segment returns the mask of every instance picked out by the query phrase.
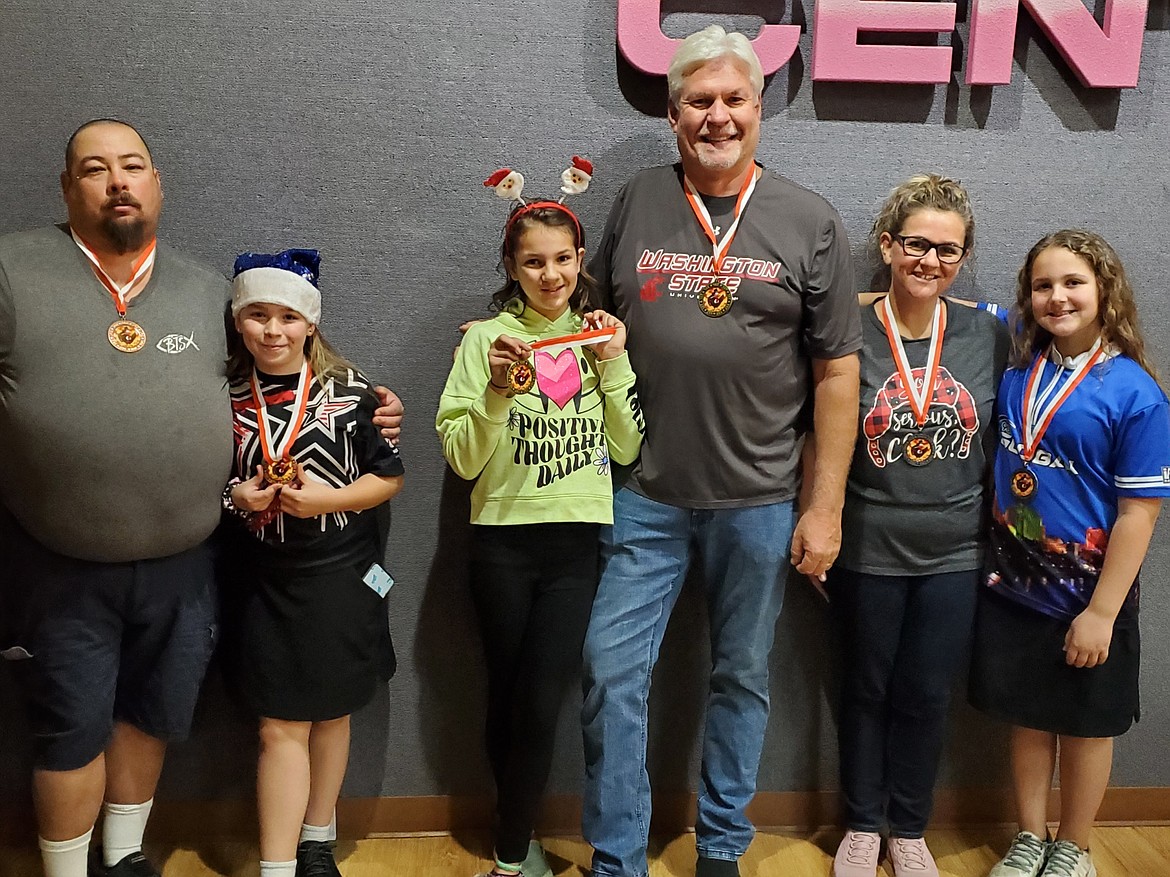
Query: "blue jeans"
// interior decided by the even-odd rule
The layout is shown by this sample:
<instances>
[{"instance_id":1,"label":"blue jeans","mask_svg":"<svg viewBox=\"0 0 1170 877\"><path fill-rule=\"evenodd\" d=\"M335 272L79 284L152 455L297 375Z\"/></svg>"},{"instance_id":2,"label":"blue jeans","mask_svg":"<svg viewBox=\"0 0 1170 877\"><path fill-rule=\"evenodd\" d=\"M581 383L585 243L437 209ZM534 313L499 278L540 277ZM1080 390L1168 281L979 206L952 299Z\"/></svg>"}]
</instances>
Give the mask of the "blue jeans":
<instances>
[{"instance_id":1,"label":"blue jeans","mask_svg":"<svg viewBox=\"0 0 1170 877\"><path fill-rule=\"evenodd\" d=\"M585 640L583 725L586 767L583 818L584 837L594 846L593 874L599 877L646 877L648 869L646 856L651 804L646 758L649 691L652 673L670 615L685 581L693 542L703 563L712 647L712 668L706 711L695 840L700 857L735 861L745 852L755 832L744 811L753 796L769 708L768 662L782 601L793 522L791 502L722 510L692 510L661 504L623 488L615 497L613 533L602 535L603 572Z\"/></svg>"},{"instance_id":2,"label":"blue jeans","mask_svg":"<svg viewBox=\"0 0 1170 877\"><path fill-rule=\"evenodd\" d=\"M917 576L889 576L865 574L835 566L827 577L832 613L841 634L844 660L838 735L842 794L847 828L879 833L886 824L892 837L922 838L932 811L934 785L945 739L947 715L954 680L969 649L980 570Z\"/></svg>"}]
</instances>

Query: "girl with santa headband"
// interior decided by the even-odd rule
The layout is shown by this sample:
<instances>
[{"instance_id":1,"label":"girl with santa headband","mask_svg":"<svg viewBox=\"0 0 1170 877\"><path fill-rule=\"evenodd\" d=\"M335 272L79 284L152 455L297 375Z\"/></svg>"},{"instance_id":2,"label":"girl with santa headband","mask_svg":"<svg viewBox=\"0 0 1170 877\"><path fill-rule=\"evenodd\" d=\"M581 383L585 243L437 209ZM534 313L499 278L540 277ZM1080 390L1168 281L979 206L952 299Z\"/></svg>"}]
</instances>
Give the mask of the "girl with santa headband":
<instances>
[{"instance_id":1,"label":"girl with santa headband","mask_svg":"<svg viewBox=\"0 0 1170 877\"><path fill-rule=\"evenodd\" d=\"M446 458L459 476L476 482L471 495L470 587L480 625L488 672L487 753L498 791L495 860L489 877L547 877L552 874L531 832L551 767L557 718L566 688L576 674L598 579L600 527L612 523L611 464L631 464L640 450L643 427L621 321L602 311L583 312L592 280L583 268L584 234L578 217L560 201L523 201L523 176L504 168L484 183L504 199L517 201L505 226L500 256L507 280L491 299L498 316L469 328L441 397L436 423ZM562 175L562 192L575 195L588 187L593 167L577 156Z\"/></svg>"}]
</instances>

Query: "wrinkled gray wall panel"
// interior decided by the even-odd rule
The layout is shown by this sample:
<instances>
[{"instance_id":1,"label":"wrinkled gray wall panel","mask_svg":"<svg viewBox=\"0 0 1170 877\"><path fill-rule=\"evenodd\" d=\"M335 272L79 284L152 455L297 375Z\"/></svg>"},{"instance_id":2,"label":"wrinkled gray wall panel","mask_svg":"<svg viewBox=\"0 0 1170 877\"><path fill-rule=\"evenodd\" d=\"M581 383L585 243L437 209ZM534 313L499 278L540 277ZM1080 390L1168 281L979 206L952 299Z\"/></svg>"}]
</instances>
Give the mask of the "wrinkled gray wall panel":
<instances>
[{"instance_id":1,"label":"wrinkled gray wall panel","mask_svg":"<svg viewBox=\"0 0 1170 877\"><path fill-rule=\"evenodd\" d=\"M8 0L0 11L0 151L6 171L0 233L61 219L57 178L67 135L87 118L112 115L136 122L151 142L166 185L164 238L227 271L238 251L314 245L323 252L324 326L343 351L402 395L409 411L402 447L408 471L406 488L395 502L388 567L399 581L391 596L400 673L356 722L347 795L476 794L491 789L480 745L484 674L464 581L467 487L446 472L431 424L461 320L483 314L496 278L494 254L506 207L480 185L490 171L506 164L523 171L531 194L552 194L571 154L588 155L597 167L593 190L573 202L595 236L618 186L636 170L676 156L663 111L664 84L635 73L616 56L614 2L414 1L390 3L226 0L207 12L203 4ZM884 193L912 172L934 169L959 177L973 193L979 224L976 264L957 291L1006 303L1023 253L1044 232L1072 224L1104 232L1122 254L1138 289L1145 330L1164 373L1170 373L1167 193L1170 75L1167 0L1152 0L1138 89L1117 92L1083 90L1023 13L1012 84L991 89L813 84L808 75L811 41L806 32L797 57L767 85L760 157L767 165L824 194L841 211L853 240L860 278L869 277L863 238ZM832 657L823 607L802 582L793 581L774 656L773 713L760 778L762 790L835 788L836 758L829 697ZM680 605L663 651L652 712L651 766L659 789L692 787L706 650L703 614L694 587ZM1115 784L1168 787L1170 770L1163 746L1170 714L1170 542L1162 525L1145 568L1143 721L1118 744ZM245 796L251 794L253 731L212 672L193 742L173 749L163 785L167 796ZM1003 731L962 706L957 711L943 784L1006 784ZM9 674L0 670L0 789L24 789L28 752ZM552 788L578 790L581 758L573 694L568 694ZM733 6L781 21L812 19L812 4L742 0ZM710 20L680 1L664 27L678 37ZM953 40L962 63L967 25L961 22ZM721 17L755 32L759 17Z\"/></svg>"}]
</instances>

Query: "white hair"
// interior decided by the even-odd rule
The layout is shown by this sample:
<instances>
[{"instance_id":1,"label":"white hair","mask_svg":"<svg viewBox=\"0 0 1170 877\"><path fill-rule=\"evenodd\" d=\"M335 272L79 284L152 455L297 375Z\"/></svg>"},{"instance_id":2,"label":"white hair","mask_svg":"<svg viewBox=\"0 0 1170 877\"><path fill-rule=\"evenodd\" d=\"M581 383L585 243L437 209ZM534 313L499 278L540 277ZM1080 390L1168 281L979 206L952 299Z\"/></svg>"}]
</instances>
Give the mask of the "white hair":
<instances>
[{"instance_id":1,"label":"white hair","mask_svg":"<svg viewBox=\"0 0 1170 877\"><path fill-rule=\"evenodd\" d=\"M721 59L734 58L746 66L751 84L757 97L763 93L763 70L749 39L739 32L728 32L721 26L713 24L693 34L683 40L672 58L667 73L669 99L672 105L676 105L686 77L704 64Z\"/></svg>"}]
</instances>

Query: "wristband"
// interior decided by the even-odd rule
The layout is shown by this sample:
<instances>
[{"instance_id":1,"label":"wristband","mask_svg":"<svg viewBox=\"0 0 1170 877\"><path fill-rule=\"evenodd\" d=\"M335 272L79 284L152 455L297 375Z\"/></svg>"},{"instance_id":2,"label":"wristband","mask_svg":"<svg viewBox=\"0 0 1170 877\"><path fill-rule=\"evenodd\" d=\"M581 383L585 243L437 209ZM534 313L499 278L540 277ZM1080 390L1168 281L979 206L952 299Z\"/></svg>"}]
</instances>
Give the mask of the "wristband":
<instances>
[{"instance_id":1,"label":"wristband","mask_svg":"<svg viewBox=\"0 0 1170 877\"><path fill-rule=\"evenodd\" d=\"M243 481L239 478L232 478L225 487L221 495L222 507L227 511L235 515L245 518L249 517L251 513L235 505L232 495L235 486L239 485Z\"/></svg>"},{"instance_id":2,"label":"wristband","mask_svg":"<svg viewBox=\"0 0 1170 877\"><path fill-rule=\"evenodd\" d=\"M489 378L489 385L496 390L500 391L506 398L513 398L516 394L512 388L508 386L501 386L494 383L494 381Z\"/></svg>"}]
</instances>

